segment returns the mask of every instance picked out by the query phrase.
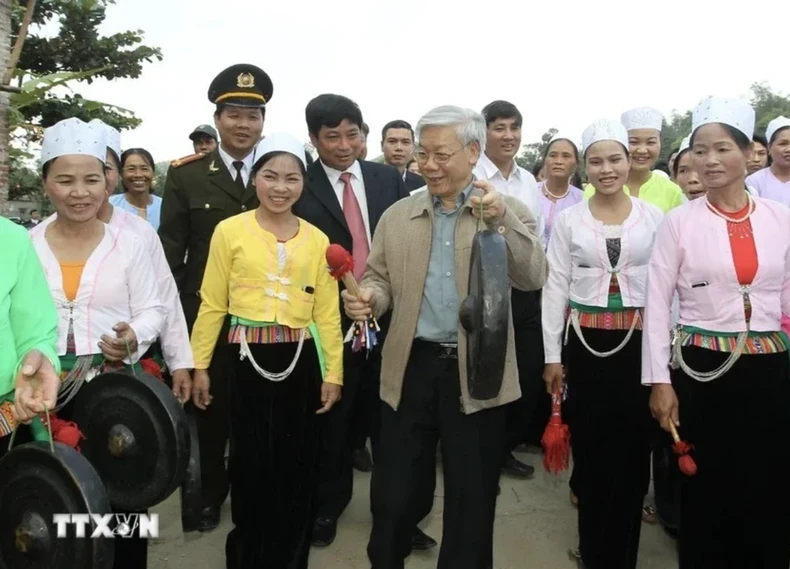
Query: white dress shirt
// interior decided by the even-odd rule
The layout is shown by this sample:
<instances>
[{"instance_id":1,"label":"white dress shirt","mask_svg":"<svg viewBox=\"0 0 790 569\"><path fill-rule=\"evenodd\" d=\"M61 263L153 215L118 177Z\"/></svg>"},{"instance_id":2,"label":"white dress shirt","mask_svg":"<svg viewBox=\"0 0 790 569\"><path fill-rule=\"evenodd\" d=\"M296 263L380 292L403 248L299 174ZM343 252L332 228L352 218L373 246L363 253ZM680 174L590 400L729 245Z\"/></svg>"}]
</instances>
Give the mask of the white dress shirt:
<instances>
[{"instance_id":1,"label":"white dress shirt","mask_svg":"<svg viewBox=\"0 0 790 569\"><path fill-rule=\"evenodd\" d=\"M38 231L31 237L43 267L58 314L58 331L57 354L66 355L68 330L71 322L77 356L96 354L100 351L98 345L103 334L114 336L113 326L121 322L127 322L136 334L139 350L123 361L128 364L136 363L159 336L165 320L166 307L160 299L156 278L148 253L140 238L130 232L120 239L120 230L105 224L105 234L85 264L75 300L70 302L65 295L61 268L45 237L46 230Z\"/></svg>"},{"instance_id":2,"label":"white dress shirt","mask_svg":"<svg viewBox=\"0 0 790 569\"><path fill-rule=\"evenodd\" d=\"M514 162L509 178L505 178L497 167L486 155L482 153L473 171L477 179L491 182L499 193L513 197L520 200L526 205L537 221L537 231L541 244L545 247L544 237L545 227L545 221L541 215L540 194L535 176Z\"/></svg>"},{"instance_id":3,"label":"white dress shirt","mask_svg":"<svg viewBox=\"0 0 790 569\"><path fill-rule=\"evenodd\" d=\"M608 304L611 276L616 273L624 307L645 307L645 298L647 269L657 229L663 217L661 210L642 200L631 197L632 209L622 226L620 241L620 253L617 265L613 268L608 255L604 225L593 217L589 207L589 201L584 201L561 212L555 220L547 253L550 270L542 295L542 320L545 355L545 363L561 363L562 342L567 308L570 300L582 305L605 308Z\"/></svg>"},{"instance_id":4,"label":"white dress shirt","mask_svg":"<svg viewBox=\"0 0 790 569\"><path fill-rule=\"evenodd\" d=\"M366 231L369 246L371 242L371 231L365 186L361 166L359 161L355 161L345 172L349 172L352 176L350 181L361 211ZM334 190L339 204L344 210L343 192L344 194L344 184L340 179L342 172L328 166L322 161L320 162Z\"/></svg>"},{"instance_id":5,"label":"white dress shirt","mask_svg":"<svg viewBox=\"0 0 790 569\"><path fill-rule=\"evenodd\" d=\"M247 156L242 161L243 165L241 169L241 173L245 186L248 184L251 171L255 159L254 150L251 150ZM219 154L228 170L232 179L236 181L237 172L235 166L232 164L237 160L232 157L223 149L221 143L218 147Z\"/></svg>"}]
</instances>

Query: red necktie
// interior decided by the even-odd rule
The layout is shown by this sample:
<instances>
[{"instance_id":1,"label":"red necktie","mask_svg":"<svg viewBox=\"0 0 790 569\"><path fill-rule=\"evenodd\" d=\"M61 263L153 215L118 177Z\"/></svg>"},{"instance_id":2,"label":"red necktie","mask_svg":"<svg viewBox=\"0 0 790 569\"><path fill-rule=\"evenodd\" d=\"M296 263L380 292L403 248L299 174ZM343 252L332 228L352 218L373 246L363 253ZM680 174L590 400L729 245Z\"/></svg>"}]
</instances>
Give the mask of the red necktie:
<instances>
[{"instance_id":1,"label":"red necktie","mask_svg":"<svg viewBox=\"0 0 790 569\"><path fill-rule=\"evenodd\" d=\"M365 271L366 263L369 252L369 246L364 221L360 207L351 183L351 178L352 174L348 172L341 173L340 180L344 183L343 198L343 208L344 214L353 242L352 256L354 260L354 268L353 272L358 281L361 279Z\"/></svg>"}]
</instances>

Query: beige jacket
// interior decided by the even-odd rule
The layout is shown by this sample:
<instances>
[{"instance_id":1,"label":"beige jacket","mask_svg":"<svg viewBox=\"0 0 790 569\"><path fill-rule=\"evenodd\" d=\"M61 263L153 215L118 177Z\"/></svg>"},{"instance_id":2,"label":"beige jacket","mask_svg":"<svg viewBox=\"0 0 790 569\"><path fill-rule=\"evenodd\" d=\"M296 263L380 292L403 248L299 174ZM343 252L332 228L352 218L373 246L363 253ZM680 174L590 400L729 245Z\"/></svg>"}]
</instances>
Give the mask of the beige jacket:
<instances>
[{"instance_id":1,"label":"beige jacket","mask_svg":"<svg viewBox=\"0 0 790 569\"><path fill-rule=\"evenodd\" d=\"M432 196L426 191L419 191L391 206L381 218L374 236L365 274L361 285L374 291L374 313L378 317L392 307L392 319L383 348L380 397L396 411L401 399L403 379L416 329L430 256L434 211ZM536 221L526 206L515 198L503 195L508 211L498 223L487 228L500 232L504 236L508 249L509 271L512 287L530 292L542 288L547 278L548 266L544 252L536 233ZM463 409L465 414L503 405L518 399L521 395L517 373L512 320L510 316L507 352L503 383L499 396L493 400L481 401L470 399L466 377L466 333L459 323L458 359ZM455 228L455 262L459 303L467 296L472 242L478 223L467 200ZM482 195L478 189L470 195Z\"/></svg>"}]
</instances>

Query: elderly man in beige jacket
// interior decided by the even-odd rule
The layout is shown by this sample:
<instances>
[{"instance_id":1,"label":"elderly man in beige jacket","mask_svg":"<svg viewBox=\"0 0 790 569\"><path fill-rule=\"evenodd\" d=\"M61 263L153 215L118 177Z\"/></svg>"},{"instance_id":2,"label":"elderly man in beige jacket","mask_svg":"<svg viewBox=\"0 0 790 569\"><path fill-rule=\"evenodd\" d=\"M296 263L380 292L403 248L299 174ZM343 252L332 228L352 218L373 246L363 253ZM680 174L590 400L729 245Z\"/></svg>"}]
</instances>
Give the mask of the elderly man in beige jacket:
<instances>
[{"instance_id":1,"label":"elderly man in beige jacket","mask_svg":"<svg viewBox=\"0 0 790 569\"><path fill-rule=\"evenodd\" d=\"M506 414L504 405L521 397L516 368L512 320L509 324L504 378L499 397L482 402L469 396L466 378L466 337L458 318L459 302L467 296L472 243L481 214L483 223L506 238L511 286L521 290L537 290L545 284L548 268L532 214L521 201L499 194L489 182L475 180L473 169L485 145L486 127L483 117L474 111L446 105L432 110L418 122L415 156L428 191L418 191L391 206L380 219L358 298L343 292L345 310L349 317L359 319L393 310L391 325L383 349L381 381L382 408L380 454L374 468L371 493L373 524L368 553L374 569L402 569L410 548L410 534L417 521L422 488L435 466L436 445L441 439L445 496L443 540L438 561L438 569L491 569L493 562L493 531L497 487L504 449Z\"/></svg>"}]
</instances>

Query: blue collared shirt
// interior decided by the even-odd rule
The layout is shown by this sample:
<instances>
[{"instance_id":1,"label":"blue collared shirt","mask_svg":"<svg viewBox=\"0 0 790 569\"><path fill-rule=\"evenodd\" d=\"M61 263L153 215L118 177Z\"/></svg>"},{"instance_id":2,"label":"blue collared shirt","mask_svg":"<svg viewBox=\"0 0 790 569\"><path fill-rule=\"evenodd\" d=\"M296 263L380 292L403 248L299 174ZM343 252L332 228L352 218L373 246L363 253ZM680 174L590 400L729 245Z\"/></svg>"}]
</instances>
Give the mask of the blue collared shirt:
<instances>
[{"instance_id":1,"label":"blue collared shirt","mask_svg":"<svg viewBox=\"0 0 790 569\"><path fill-rule=\"evenodd\" d=\"M433 219L431 250L415 337L423 340L435 342L457 342L458 334L458 316L459 304L456 281L454 236L456 225L464 204L468 199L473 187L470 183L457 198L455 210L446 210L438 197L433 197L434 214Z\"/></svg>"}]
</instances>

